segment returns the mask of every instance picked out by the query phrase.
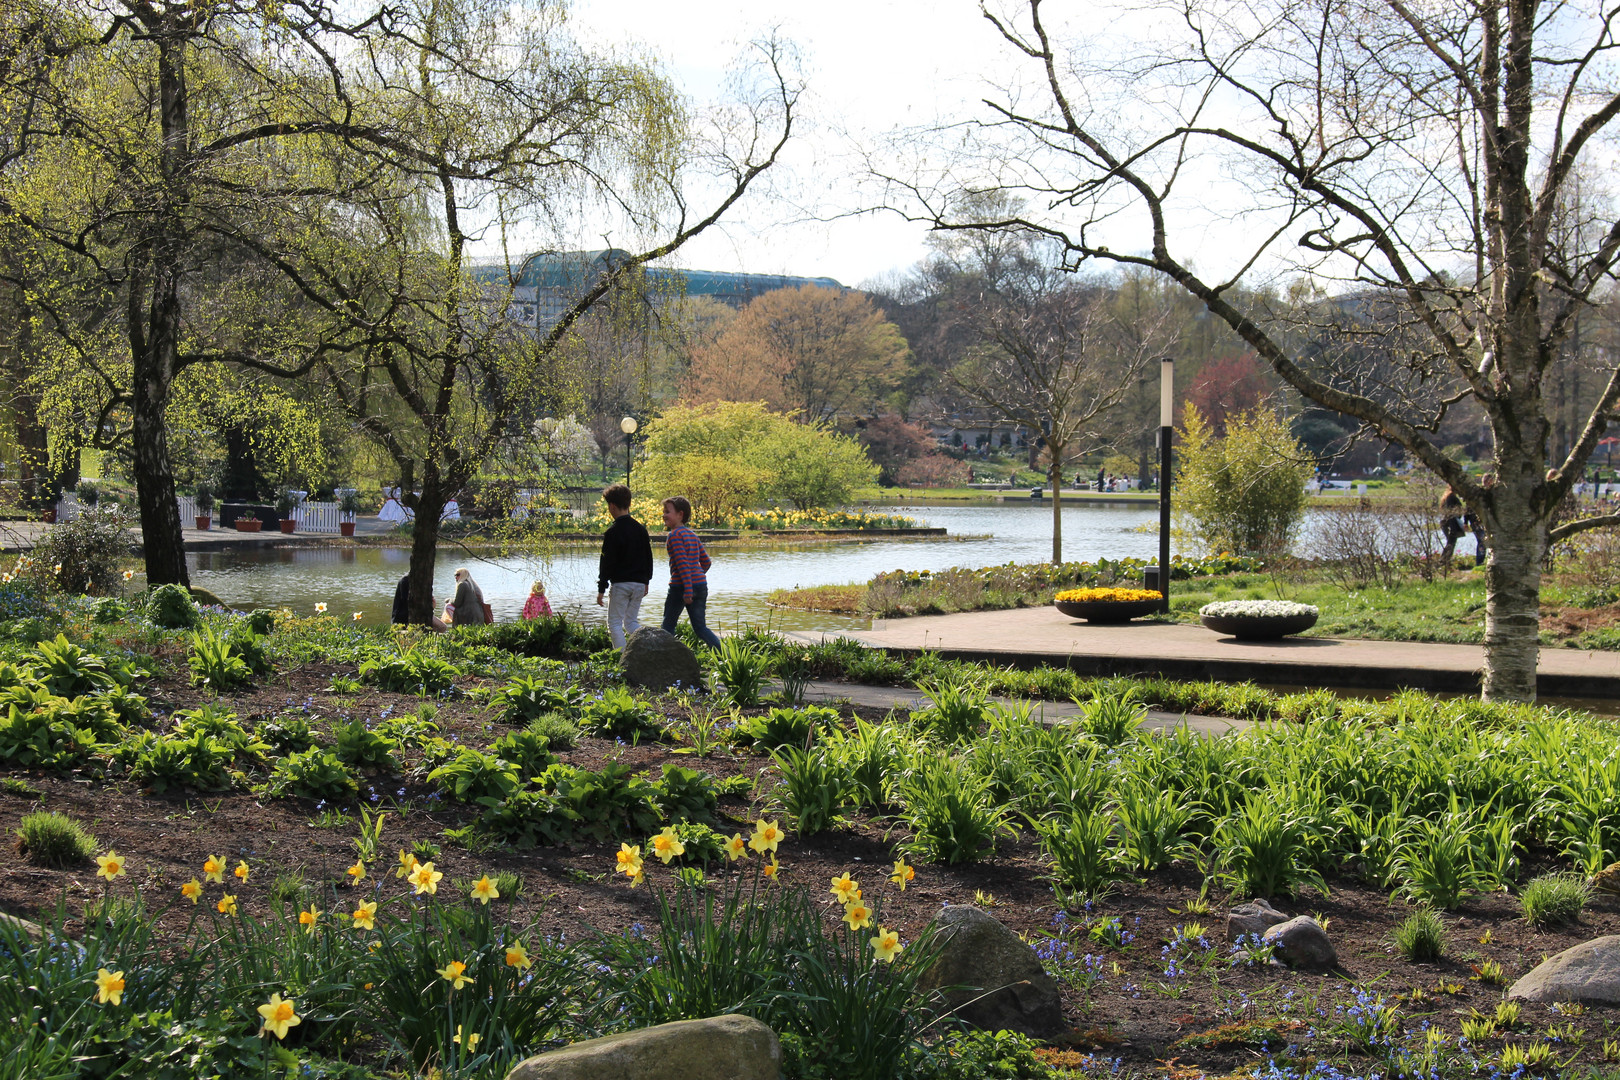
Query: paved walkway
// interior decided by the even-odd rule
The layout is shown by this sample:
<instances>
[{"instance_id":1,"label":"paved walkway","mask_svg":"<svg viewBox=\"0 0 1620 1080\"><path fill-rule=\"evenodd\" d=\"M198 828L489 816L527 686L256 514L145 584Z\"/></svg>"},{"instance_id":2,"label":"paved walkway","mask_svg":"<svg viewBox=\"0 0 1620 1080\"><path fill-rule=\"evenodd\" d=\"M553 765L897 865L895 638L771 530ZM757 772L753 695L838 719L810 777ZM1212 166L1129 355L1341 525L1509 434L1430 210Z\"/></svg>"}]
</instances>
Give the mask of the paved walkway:
<instances>
[{"instance_id":1,"label":"paved walkway","mask_svg":"<svg viewBox=\"0 0 1620 1080\"><path fill-rule=\"evenodd\" d=\"M845 701L858 706L906 711L918 710L930 704L926 695L913 688L883 687L827 681L813 681L806 686L805 700L809 703ZM1253 726L1251 722L1227 718L1189 715L1151 709L1141 725L1144 730L1156 731L1185 727L1199 734L1216 737ZM1072 702L1033 701L1035 718L1047 723L1076 715L1081 710ZM1007 705L1011 699L991 698L996 702Z\"/></svg>"},{"instance_id":2,"label":"paved walkway","mask_svg":"<svg viewBox=\"0 0 1620 1080\"><path fill-rule=\"evenodd\" d=\"M1141 622L1102 626L1075 621L1050 607L876 620L871 630L826 634L796 634L802 639L839 636L853 638L866 645L905 652L934 651L949 657L1025 667L1060 663L1086 675L1161 675L1185 679L1252 680L1273 685L1344 687L1377 690L1409 688L1447 692L1477 692L1483 657L1481 646L1414 643L1300 636L1273 642L1241 642L1192 624ZM1542 649L1537 687L1542 696L1561 698L1620 698L1620 653L1561 649Z\"/></svg>"}]
</instances>

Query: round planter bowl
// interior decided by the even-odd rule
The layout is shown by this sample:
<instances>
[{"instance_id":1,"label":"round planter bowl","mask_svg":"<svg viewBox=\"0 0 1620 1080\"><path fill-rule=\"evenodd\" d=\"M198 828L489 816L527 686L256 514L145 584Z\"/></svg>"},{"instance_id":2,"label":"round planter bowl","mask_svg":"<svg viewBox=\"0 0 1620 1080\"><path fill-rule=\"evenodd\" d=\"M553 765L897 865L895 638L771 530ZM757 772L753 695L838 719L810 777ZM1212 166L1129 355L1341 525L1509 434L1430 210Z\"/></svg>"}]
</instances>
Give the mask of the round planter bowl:
<instances>
[{"instance_id":1,"label":"round planter bowl","mask_svg":"<svg viewBox=\"0 0 1620 1080\"><path fill-rule=\"evenodd\" d=\"M1216 632L1243 640L1270 640L1300 633L1314 626L1319 616L1313 613L1293 616L1235 616L1201 615L1200 619L1204 626Z\"/></svg>"},{"instance_id":2,"label":"round planter bowl","mask_svg":"<svg viewBox=\"0 0 1620 1080\"><path fill-rule=\"evenodd\" d=\"M1093 623L1120 623L1161 610L1162 601L1157 599L1122 601L1054 601L1054 605L1063 615Z\"/></svg>"}]
</instances>

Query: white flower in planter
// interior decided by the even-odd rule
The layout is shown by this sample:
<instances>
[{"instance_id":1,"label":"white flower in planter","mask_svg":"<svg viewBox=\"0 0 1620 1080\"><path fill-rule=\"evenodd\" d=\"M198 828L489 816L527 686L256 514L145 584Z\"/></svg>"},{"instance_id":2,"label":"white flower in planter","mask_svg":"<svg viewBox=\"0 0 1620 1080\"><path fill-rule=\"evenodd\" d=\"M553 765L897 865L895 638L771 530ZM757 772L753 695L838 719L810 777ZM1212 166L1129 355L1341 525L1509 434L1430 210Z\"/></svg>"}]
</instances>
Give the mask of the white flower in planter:
<instances>
[{"instance_id":1,"label":"white flower in planter","mask_svg":"<svg viewBox=\"0 0 1620 1080\"><path fill-rule=\"evenodd\" d=\"M1283 601L1258 600L1214 602L1206 605L1198 611L1201 616L1230 617L1291 618L1309 615L1314 616L1319 614L1319 609L1312 605Z\"/></svg>"}]
</instances>

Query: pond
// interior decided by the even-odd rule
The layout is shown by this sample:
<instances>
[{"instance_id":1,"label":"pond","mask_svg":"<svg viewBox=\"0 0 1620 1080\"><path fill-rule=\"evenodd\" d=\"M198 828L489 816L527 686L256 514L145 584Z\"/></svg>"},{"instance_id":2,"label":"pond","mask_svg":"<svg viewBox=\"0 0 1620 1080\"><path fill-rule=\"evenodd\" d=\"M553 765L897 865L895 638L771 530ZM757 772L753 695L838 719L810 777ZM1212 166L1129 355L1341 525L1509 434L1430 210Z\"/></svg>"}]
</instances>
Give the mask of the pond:
<instances>
[{"instance_id":1,"label":"pond","mask_svg":"<svg viewBox=\"0 0 1620 1080\"><path fill-rule=\"evenodd\" d=\"M892 511L949 531L945 539L878 538L860 541L718 547L712 550L710 624L725 630L751 624L781 630L833 630L866 628L866 618L768 608L765 599L776 588L862 582L881 572L1044 561L1050 558L1051 506L902 506ZM387 621L395 584L408 568L407 549L299 547L187 554L193 584L212 591L233 607L284 606L308 613L320 601L342 617L359 610L368 624ZM594 603L597 550L593 545L560 546L551 552L503 557L474 556L444 544L437 565L435 594L441 600L453 591L452 573L459 565L468 567L500 620L516 619L534 579L544 579L554 609L594 620L601 616ZM1158 521L1156 507L1150 505L1079 505L1064 508L1064 556L1071 561L1157 555L1157 531L1137 531ZM654 545L655 575L644 618L660 615L667 579L662 546Z\"/></svg>"}]
</instances>

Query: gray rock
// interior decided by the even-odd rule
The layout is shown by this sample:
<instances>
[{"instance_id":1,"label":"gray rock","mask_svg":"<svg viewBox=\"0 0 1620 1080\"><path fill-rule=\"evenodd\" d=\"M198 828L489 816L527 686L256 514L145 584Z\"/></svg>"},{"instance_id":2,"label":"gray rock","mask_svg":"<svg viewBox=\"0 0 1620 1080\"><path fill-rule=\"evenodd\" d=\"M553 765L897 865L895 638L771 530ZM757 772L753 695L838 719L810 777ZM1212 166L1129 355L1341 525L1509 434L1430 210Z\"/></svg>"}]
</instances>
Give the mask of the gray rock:
<instances>
[{"instance_id":1,"label":"gray rock","mask_svg":"<svg viewBox=\"0 0 1620 1080\"><path fill-rule=\"evenodd\" d=\"M1267 900L1259 899L1233 907L1227 918L1226 940L1230 943L1245 935L1262 935L1271 927L1288 921L1290 917L1274 908Z\"/></svg>"},{"instance_id":2,"label":"gray rock","mask_svg":"<svg viewBox=\"0 0 1620 1080\"><path fill-rule=\"evenodd\" d=\"M582 1042L523 1060L508 1073L506 1080L778 1080L781 1061L780 1043L772 1029L754 1018L733 1014L711 1018L675 1022Z\"/></svg>"},{"instance_id":3,"label":"gray rock","mask_svg":"<svg viewBox=\"0 0 1620 1080\"><path fill-rule=\"evenodd\" d=\"M1292 968L1315 968L1332 967L1337 963L1336 952L1322 926L1311 916L1300 916L1272 926L1261 936L1264 943L1272 946L1274 959Z\"/></svg>"},{"instance_id":4,"label":"gray rock","mask_svg":"<svg viewBox=\"0 0 1620 1080\"><path fill-rule=\"evenodd\" d=\"M1581 943L1544 961L1514 983L1507 993L1509 998L1542 1003L1565 1002L1608 1004L1620 1003L1620 936L1605 936Z\"/></svg>"},{"instance_id":5,"label":"gray rock","mask_svg":"<svg viewBox=\"0 0 1620 1080\"><path fill-rule=\"evenodd\" d=\"M629 635L621 659L621 665L628 684L655 689L665 689L678 683L686 687L701 686L703 681L702 669L694 653L676 636L657 627L644 626Z\"/></svg>"},{"instance_id":6,"label":"gray rock","mask_svg":"<svg viewBox=\"0 0 1620 1080\"><path fill-rule=\"evenodd\" d=\"M946 908L934 922L940 936L940 957L918 982L918 990L925 992L957 987L943 995L945 1007L970 1025L989 1031L1009 1030L1047 1039L1065 1031L1058 988L1030 947L1000 922L974 907L954 906Z\"/></svg>"}]
</instances>

